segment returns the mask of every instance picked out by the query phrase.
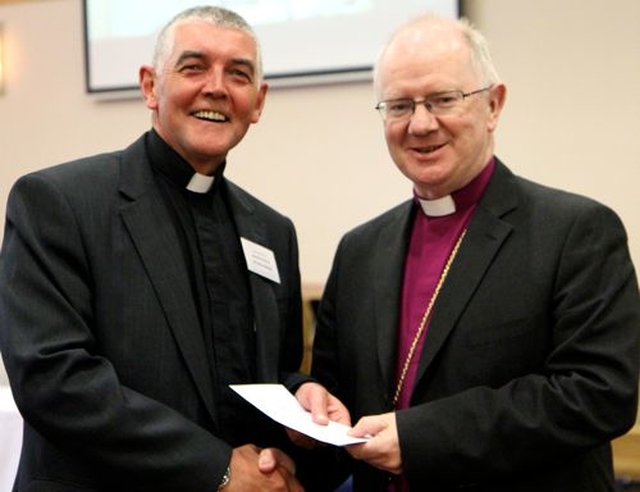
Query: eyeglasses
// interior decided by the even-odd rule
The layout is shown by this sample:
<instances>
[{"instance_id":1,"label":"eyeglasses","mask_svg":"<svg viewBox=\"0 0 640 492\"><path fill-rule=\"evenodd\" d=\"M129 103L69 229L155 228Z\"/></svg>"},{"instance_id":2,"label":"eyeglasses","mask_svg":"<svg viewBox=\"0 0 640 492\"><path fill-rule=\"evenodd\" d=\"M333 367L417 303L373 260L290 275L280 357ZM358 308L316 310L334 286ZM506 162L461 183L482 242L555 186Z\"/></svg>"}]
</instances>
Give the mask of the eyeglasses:
<instances>
[{"instance_id":1,"label":"eyeglasses","mask_svg":"<svg viewBox=\"0 0 640 492\"><path fill-rule=\"evenodd\" d=\"M417 99L403 98L381 101L375 107L379 112L384 120L397 120L407 118L414 114L416 105L421 104L434 116L439 116L455 114L460 110L465 99L470 96L489 90L493 87L489 86L471 92L465 93L461 91L450 91L435 93L422 99Z\"/></svg>"}]
</instances>

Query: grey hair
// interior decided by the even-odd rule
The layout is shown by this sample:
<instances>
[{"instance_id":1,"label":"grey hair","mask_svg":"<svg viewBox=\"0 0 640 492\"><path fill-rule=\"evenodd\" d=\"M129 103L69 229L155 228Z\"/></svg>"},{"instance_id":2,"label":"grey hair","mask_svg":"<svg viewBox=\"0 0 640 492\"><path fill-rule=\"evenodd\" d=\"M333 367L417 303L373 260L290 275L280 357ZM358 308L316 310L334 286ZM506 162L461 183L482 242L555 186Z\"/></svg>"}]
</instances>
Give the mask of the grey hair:
<instances>
[{"instance_id":1,"label":"grey hair","mask_svg":"<svg viewBox=\"0 0 640 492\"><path fill-rule=\"evenodd\" d=\"M492 59L487 40L482 33L473 26L467 18L452 19L431 13L419 15L411 19L399 27L379 52L374 68L373 75L376 94L380 94L380 67L388 48L399 33L408 28L416 27L427 28L434 26L448 26L460 33L470 49L472 66L481 79L483 86L498 84L500 79Z\"/></svg>"},{"instance_id":2,"label":"grey hair","mask_svg":"<svg viewBox=\"0 0 640 492\"><path fill-rule=\"evenodd\" d=\"M241 16L235 12L225 8L217 6L198 6L184 10L179 13L168 22L161 30L158 35L153 56L153 66L157 73L162 71L165 63L173 47L175 31L176 26L191 21L204 21L220 27L239 30L245 33L251 37L255 43L256 49L256 83L260 84L263 76L262 57L260 44L255 32L249 23Z\"/></svg>"}]
</instances>

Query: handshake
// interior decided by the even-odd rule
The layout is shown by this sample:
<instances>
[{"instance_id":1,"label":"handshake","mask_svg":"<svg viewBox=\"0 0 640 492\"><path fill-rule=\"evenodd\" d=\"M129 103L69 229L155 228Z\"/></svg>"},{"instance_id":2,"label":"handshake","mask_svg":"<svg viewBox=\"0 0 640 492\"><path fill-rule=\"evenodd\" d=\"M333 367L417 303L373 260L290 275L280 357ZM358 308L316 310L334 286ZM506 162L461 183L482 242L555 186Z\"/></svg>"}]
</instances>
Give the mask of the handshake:
<instances>
[{"instance_id":1,"label":"handshake","mask_svg":"<svg viewBox=\"0 0 640 492\"><path fill-rule=\"evenodd\" d=\"M311 382L302 385L293 397L283 385L231 385L232 389L266 414L286 427L290 439L298 446L309 449L325 443L347 447L347 451L356 459L361 459L383 470L396 474L401 473L401 465L395 417L393 413L363 418L352 429L349 412L344 405L321 385ZM229 472L219 490L230 492L238 490L274 490L295 492L305 490L295 477L296 469L294 461L282 451L274 448L261 449L252 445L245 445L233 450Z\"/></svg>"}]
</instances>

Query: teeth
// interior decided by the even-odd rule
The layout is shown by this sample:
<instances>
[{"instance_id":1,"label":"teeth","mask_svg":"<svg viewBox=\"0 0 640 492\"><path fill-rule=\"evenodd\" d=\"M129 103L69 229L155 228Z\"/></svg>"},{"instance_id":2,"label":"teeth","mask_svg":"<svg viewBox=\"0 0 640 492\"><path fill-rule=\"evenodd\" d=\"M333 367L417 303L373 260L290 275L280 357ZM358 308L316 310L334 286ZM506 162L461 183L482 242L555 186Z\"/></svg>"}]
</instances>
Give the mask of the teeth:
<instances>
[{"instance_id":1,"label":"teeth","mask_svg":"<svg viewBox=\"0 0 640 492\"><path fill-rule=\"evenodd\" d=\"M196 117L212 121L226 121L227 119L225 115L221 113L213 111L199 111L195 113Z\"/></svg>"},{"instance_id":2,"label":"teeth","mask_svg":"<svg viewBox=\"0 0 640 492\"><path fill-rule=\"evenodd\" d=\"M422 153L430 153L435 151L444 146L445 145L433 145L435 146L431 146L423 148L419 150Z\"/></svg>"}]
</instances>

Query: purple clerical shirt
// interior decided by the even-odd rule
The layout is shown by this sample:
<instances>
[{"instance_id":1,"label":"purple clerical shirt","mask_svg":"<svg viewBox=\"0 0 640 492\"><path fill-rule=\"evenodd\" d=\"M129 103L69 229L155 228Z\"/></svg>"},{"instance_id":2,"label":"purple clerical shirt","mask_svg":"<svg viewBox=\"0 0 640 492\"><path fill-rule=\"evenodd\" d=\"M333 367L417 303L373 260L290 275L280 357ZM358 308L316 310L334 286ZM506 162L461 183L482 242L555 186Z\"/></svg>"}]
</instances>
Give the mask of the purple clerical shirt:
<instances>
[{"instance_id":1,"label":"purple clerical shirt","mask_svg":"<svg viewBox=\"0 0 640 492\"><path fill-rule=\"evenodd\" d=\"M428 216L428 207L416 200L421 208L415 216L409 247L405 263L398 338L398 346L396 370L396 382L398 381L416 333L448 259L456 242L468 224L472 214L489 181L495 166L493 157L482 172L467 185L451 194L456 210L444 216ZM396 406L397 410L408 409L424 342L428 343L428 326L430 322L430 315L410 363ZM391 491L402 491L409 490L404 480L392 481ZM431 313L438 307L436 302Z\"/></svg>"}]
</instances>

